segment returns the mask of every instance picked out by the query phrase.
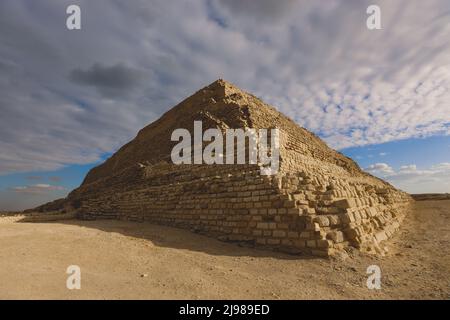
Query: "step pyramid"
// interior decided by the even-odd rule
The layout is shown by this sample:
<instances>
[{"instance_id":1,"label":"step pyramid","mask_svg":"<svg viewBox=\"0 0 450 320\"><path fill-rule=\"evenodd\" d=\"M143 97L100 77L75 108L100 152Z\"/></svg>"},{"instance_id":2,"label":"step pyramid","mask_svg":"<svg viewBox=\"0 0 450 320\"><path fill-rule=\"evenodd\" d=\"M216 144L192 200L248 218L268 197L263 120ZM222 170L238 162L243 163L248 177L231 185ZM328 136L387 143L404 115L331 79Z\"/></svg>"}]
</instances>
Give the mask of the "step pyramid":
<instances>
[{"instance_id":1,"label":"step pyramid","mask_svg":"<svg viewBox=\"0 0 450 320\"><path fill-rule=\"evenodd\" d=\"M217 80L180 103L157 120L141 130L134 140L125 145L106 161L89 172L81 186L70 193L67 198L56 203L59 209L76 211L78 217L84 219L119 219L150 222L184 228L223 240L243 242L252 245L290 252L326 256L350 246L371 252L382 252L381 242L390 237L399 227L411 198L387 183L362 171L354 161L329 147L319 138L256 97L223 80ZM280 162L279 171L274 175L261 175L261 164L173 164L170 155L176 142L171 142L171 133L178 128L185 128L193 133L195 121L202 121L203 129L216 128L223 130L230 128L280 129ZM44 208L51 209L51 204Z\"/></svg>"}]
</instances>

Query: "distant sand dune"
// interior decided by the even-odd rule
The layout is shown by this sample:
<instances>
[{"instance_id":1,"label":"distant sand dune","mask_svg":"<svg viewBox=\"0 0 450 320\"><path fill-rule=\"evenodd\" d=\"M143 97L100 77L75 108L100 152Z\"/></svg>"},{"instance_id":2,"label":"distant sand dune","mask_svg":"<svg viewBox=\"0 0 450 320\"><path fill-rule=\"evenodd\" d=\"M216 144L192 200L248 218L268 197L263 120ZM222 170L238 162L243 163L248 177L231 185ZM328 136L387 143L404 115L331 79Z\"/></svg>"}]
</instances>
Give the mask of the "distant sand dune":
<instances>
[{"instance_id":1,"label":"distant sand dune","mask_svg":"<svg viewBox=\"0 0 450 320\"><path fill-rule=\"evenodd\" d=\"M450 194L448 193L428 193L424 194L411 194L411 195L416 201L433 200L450 200Z\"/></svg>"}]
</instances>

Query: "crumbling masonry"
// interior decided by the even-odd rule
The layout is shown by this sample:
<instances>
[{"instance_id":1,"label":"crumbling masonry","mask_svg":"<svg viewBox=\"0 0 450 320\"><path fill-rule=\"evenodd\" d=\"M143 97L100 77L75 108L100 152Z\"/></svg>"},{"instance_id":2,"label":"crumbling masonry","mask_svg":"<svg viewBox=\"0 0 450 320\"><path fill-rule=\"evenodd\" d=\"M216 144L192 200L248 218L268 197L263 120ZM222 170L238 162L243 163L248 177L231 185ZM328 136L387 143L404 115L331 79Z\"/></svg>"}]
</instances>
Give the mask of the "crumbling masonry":
<instances>
[{"instance_id":1,"label":"crumbling masonry","mask_svg":"<svg viewBox=\"0 0 450 320\"><path fill-rule=\"evenodd\" d=\"M387 183L364 172L350 159L331 149L317 137L257 98L222 80L218 80L182 102L153 123L141 130L135 139L123 147L102 165L90 171L82 185L63 200L41 207L41 210L75 210L81 219L121 219L137 221L146 221L185 228L224 240L242 242L291 252L327 256L348 246L352 246L366 251L381 252L380 243L390 237L399 227L410 201L409 195L394 188ZM203 129L216 128L223 130L227 128L278 128L281 134L280 147L280 170L276 176L262 176L258 165L173 165L170 160L170 152L175 143L170 141L171 132L178 127L192 130L195 119L203 122Z\"/></svg>"}]
</instances>

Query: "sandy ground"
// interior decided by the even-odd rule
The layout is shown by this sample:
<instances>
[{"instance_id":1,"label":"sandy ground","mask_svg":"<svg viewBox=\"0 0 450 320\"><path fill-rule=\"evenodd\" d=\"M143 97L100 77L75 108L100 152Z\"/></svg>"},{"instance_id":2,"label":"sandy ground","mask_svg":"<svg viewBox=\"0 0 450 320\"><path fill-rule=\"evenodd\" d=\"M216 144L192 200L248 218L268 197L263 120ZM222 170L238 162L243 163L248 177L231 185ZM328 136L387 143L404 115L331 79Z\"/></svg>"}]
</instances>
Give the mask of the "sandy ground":
<instances>
[{"instance_id":1,"label":"sandy ground","mask_svg":"<svg viewBox=\"0 0 450 320\"><path fill-rule=\"evenodd\" d=\"M401 230L389 243L390 253L385 257L370 256L353 251L347 259L338 258L330 259L301 257L242 247L229 243L225 243L183 230L144 223L135 223L116 221L84 221L68 220L50 223L15 223L4 221L0 225L0 299L183 299L387 299L450 299L450 201L424 201L416 203L414 209L406 219ZM68 290L66 286L66 268L70 265L78 265L81 269L81 290ZM369 290L366 285L368 265L379 265L382 273L381 290Z\"/></svg>"}]
</instances>

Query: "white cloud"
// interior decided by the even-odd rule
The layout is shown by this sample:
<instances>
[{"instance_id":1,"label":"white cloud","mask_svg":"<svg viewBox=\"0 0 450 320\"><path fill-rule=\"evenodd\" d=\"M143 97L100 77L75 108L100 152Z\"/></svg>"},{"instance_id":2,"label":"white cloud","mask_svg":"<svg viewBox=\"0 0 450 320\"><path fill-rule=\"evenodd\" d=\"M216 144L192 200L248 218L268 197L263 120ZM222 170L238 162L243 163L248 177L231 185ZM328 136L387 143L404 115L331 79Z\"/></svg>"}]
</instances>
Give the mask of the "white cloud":
<instances>
[{"instance_id":1,"label":"white cloud","mask_svg":"<svg viewBox=\"0 0 450 320\"><path fill-rule=\"evenodd\" d=\"M49 193L53 191L60 191L65 190L65 188L61 186L57 186L46 184L33 184L35 185L21 186L13 187L12 190L13 191L18 193L35 194Z\"/></svg>"},{"instance_id":2,"label":"white cloud","mask_svg":"<svg viewBox=\"0 0 450 320\"><path fill-rule=\"evenodd\" d=\"M370 173L375 174L388 175L394 173L393 169L388 164L384 163L378 163L368 166L365 170Z\"/></svg>"},{"instance_id":3,"label":"white cloud","mask_svg":"<svg viewBox=\"0 0 450 320\"><path fill-rule=\"evenodd\" d=\"M400 166L398 170L395 170L386 163L378 163L369 166L364 170L390 182L397 187L411 193L435 193L450 192L450 163L441 163L433 165L428 168L420 169L414 164Z\"/></svg>"},{"instance_id":4,"label":"white cloud","mask_svg":"<svg viewBox=\"0 0 450 320\"><path fill-rule=\"evenodd\" d=\"M251 1L199 1L131 0L126 2L106 0L78 1L82 11L82 31L67 32L62 18L69 1L40 0L38 10L27 0L2 0L0 4L0 127L0 174L22 171L53 170L68 164L84 164L99 160L101 155L115 150L134 136L140 128L151 122L186 96L218 78L225 78L273 104L301 125L319 134L332 146L339 148L378 143L414 137L450 134L450 26L449 22L450 2L446 0L351 1L339 0L320 2L314 0L273 2L265 0L260 6ZM101 65L103 71L122 65L146 77L125 94L115 95L113 89L91 83L94 65ZM381 6L383 30L368 31L365 24L367 6L374 3ZM84 86L73 82L74 70L84 71Z\"/></svg>"},{"instance_id":5,"label":"white cloud","mask_svg":"<svg viewBox=\"0 0 450 320\"><path fill-rule=\"evenodd\" d=\"M432 166L431 169L437 171L450 171L450 163L448 162L444 163L442 163Z\"/></svg>"}]
</instances>

